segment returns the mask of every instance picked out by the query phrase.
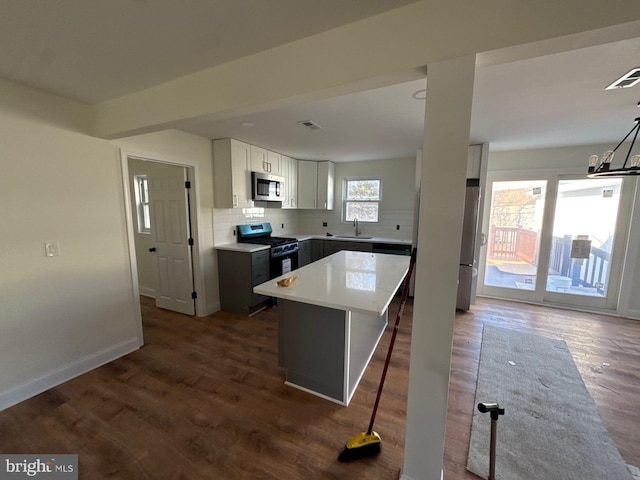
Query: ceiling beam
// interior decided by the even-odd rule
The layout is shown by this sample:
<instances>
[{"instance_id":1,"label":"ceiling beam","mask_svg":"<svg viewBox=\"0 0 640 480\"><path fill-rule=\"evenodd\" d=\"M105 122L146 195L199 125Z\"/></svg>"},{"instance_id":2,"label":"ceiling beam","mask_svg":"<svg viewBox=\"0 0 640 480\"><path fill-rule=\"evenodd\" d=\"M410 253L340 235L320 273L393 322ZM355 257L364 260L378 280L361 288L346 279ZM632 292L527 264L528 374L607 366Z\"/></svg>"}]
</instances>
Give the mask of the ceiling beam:
<instances>
[{"instance_id":1,"label":"ceiling beam","mask_svg":"<svg viewBox=\"0 0 640 480\"><path fill-rule=\"evenodd\" d=\"M304 103L324 98L337 92L350 93L372 79L388 78L398 72L407 72L429 63L603 28L640 20L640 3L635 0L564 0L560 2L539 2L504 0L486 0L482 2L451 2L447 0L424 0L332 30L182 77L130 95L95 105L95 136L109 139L177 127L180 123L201 119L228 118L242 112L257 111L297 103Z\"/></svg>"}]
</instances>

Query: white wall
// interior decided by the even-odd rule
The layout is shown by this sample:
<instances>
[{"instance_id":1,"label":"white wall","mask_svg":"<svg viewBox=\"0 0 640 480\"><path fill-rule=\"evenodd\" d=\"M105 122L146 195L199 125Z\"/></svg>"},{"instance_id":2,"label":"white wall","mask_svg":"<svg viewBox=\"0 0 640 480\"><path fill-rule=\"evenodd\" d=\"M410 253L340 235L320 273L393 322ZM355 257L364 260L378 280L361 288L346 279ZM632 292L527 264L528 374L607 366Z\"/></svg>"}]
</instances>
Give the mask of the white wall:
<instances>
[{"instance_id":1,"label":"white wall","mask_svg":"<svg viewBox=\"0 0 640 480\"><path fill-rule=\"evenodd\" d=\"M499 171L508 171L512 170L521 171L531 170L535 171L556 172L582 174L586 174L589 155L595 154L599 156L616 145L606 144L597 144L572 147L549 148L513 151L490 152L488 168L489 173ZM621 146L620 153L625 148Z\"/></svg>"},{"instance_id":2,"label":"white wall","mask_svg":"<svg viewBox=\"0 0 640 480\"><path fill-rule=\"evenodd\" d=\"M335 174L334 210L330 211L312 210L300 210L300 218L299 227L301 232L324 235L328 232L337 235L353 235L355 231L351 222L342 222L343 185L345 177L372 176L382 178L382 198L380 208L379 224L359 223L363 236L373 236L406 240L411 240L413 225L414 189L407 186L413 186L415 182L415 157L409 158L356 162L336 163ZM327 222L327 227L323 227L323 222ZM400 225L400 230L396 230L396 225Z\"/></svg>"},{"instance_id":3,"label":"white wall","mask_svg":"<svg viewBox=\"0 0 640 480\"><path fill-rule=\"evenodd\" d=\"M488 175L507 172L538 172L542 175L555 174L586 174L589 155L595 154L599 156L616 145L606 144L598 144L569 147L525 150L521 151L493 152L489 153ZM637 190L635 176L626 180L630 185L634 194L633 207L628 237L617 311L621 315L640 319L640 297L635 292L634 286L640 282L640 194ZM614 160L614 164L621 164L628 149L628 143L620 147ZM485 209L487 213L490 208L490 198L485 198Z\"/></svg>"},{"instance_id":4,"label":"white wall","mask_svg":"<svg viewBox=\"0 0 640 480\"><path fill-rule=\"evenodd\" d=\"M90 124L86 106L0 80L0 298L0 410L139 347L140 323L132 290L124 215L124 198L118 150L110 143L82 133ZM61 256L45 257L44 241L59 241Z\"/></svg>"}]
</instances>

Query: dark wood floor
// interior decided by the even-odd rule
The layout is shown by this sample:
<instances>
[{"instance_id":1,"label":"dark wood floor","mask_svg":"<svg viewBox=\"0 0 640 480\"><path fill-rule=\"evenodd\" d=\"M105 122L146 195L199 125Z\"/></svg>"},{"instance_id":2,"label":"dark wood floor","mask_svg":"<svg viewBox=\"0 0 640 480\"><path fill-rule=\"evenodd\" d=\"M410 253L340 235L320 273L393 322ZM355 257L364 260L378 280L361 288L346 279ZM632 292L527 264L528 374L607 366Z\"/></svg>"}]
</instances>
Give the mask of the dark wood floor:
<instances>
[{"instance_id":1,"label":"dark wood floor","mask_svg":"<svg viewBox=\"0 0 640 480\"><path fill-rule=\"evenodd\" d=\"M219 313L201 320L157 309L149 299L143 298L144 348L0 413L0 453L79 453L81 479L306 479L397 478L402 464L412 309L407 303L375 427L384 440L381 456L342 465L335 459L347 439L367 427L390 336L388 329L348 409L283 385L283 372L277 366L277 309L269 309L250 318ZM627 462L640 466L640 322L610 317L483 299L470 312L456 315L445 454L445 479L476 479L465 468L483 322L565 339L587 386L614 441ZM398 306L394 302L390 310L391 324ZM591 368L608 362L600 374Z\"/></svg>"}]
</instances>

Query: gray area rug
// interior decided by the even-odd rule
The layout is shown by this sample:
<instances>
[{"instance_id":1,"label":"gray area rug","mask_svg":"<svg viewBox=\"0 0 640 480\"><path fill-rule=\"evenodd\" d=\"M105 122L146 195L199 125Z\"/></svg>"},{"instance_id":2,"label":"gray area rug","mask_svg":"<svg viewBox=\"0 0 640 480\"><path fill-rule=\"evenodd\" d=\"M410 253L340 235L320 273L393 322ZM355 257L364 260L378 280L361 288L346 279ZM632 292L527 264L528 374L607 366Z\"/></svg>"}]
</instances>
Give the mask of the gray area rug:
<instances>
[{"instance_id":1,"label":"gray area rug","mask_svg":"<svg viewBox=\"0 0 640 480\"><path fill-rule=\"evenodd\" d=\"M631 480L635 478L628 469L601 420L596 405L585 386L565 342L558 340L496 327L485 324L484 329L475 402L496 402L507 411L497 422L496 478L504 480L601 480L605 479ZM484 478L488 477L489 467L490 415L474 409L467 469Z\"/></svg>"}]
</instances>

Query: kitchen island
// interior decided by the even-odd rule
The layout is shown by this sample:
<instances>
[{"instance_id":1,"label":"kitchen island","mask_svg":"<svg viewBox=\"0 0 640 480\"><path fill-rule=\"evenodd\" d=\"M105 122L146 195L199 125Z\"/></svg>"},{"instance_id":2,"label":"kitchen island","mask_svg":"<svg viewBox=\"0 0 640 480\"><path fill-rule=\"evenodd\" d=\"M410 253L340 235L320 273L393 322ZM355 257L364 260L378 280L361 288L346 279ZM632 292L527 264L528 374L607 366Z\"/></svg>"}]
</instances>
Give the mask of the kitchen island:
<instances>
[{"instance_id":1,"label":"kitchen island","mask_svg":"<svg viewBox=\"0 0 640 480\"><path fill-rule=\"evenodd\" d=\"M340 251L318 261L254 287L255 293L278 298L279 322L279 363L286 371L286 383L343 405L348 405L387 325L388 307L407 273L410 257L387 254L351 251ZM288 286L278 286L278 281L293 276L298 277Z\"/></svg>"}]
</instances>

